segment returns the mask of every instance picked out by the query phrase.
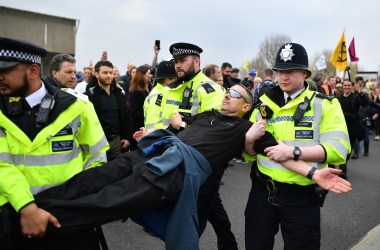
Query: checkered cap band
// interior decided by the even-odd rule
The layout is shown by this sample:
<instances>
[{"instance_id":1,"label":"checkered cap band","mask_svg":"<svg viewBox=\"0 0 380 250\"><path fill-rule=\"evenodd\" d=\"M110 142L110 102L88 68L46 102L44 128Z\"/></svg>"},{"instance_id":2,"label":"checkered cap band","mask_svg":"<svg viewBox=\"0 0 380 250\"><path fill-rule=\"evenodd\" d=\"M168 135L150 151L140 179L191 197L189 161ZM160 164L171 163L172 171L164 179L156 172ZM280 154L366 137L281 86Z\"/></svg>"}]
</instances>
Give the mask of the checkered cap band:
<instances>
[{"instance_id":1,"label":"checkered cap band","mask_svg":"<svg viewBox=\"0 0 380 250\"><path fill-rule=\"evenodd\" d=\"M194 54L198 55L200 54L199 51L194 50L190 49L185 49L181 48L177 49L178 48L173 48L173 56L174 58L184 55L194 55Z\"/></svg>"},{"instance_id":2,"label":"checkered cap band","mask_svg":"<svg viewBox=\"0 0 380 250\"><path fill-rule=\"evenodd\" d=\"M0 60L3 58L7 60L14 61L29 63L32 63L41 64L41 56L39 55L23 52L19 51L4 49L0 49Z\"/></svg>"}]
</instances>

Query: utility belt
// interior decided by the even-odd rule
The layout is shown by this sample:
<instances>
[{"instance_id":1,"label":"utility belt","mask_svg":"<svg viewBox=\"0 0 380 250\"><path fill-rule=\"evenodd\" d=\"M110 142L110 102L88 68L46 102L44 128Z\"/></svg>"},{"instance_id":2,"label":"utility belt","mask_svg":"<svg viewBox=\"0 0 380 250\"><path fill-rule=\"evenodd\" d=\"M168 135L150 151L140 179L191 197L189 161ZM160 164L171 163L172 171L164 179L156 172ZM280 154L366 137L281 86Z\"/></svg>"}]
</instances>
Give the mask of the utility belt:
<instances>
[{"instance_id":1,"label":"utility belt","mask_svg":"<svg viewBox=\"0 0 380 250\"><path fill-rule=\"evenodd\" d=\"M115 134L111 135L106 135L106 137L108 141L112 141L113 140L119 136L119 134Z\"/></svg>"},{"instance_id":2,"label":"utility belt","mask_svg":"<svg viewBox=\"0 0 380 250\"><path fill-rule=\"evenodd\" d=\"M251 174L250 174L252 181L252 185L259 188L267 190L269 194L269 196L274 195L278 193L281 194L285 194L311 197L313 204L317 205L321 207L323 206L325 198L328 192L320 187L316 184L309 185L305 186L294 184L283 183L273 180L268 176L260 172L257 166L257 162L253 162L251 169Z\"/></svg>"},{"instance_id":3,"label":"utility belt","mask_svg":"<svg viewBox=\"0 0 380 250\"><path fill-rule=\"evenodd\" d=\"M311 195L314 191L315 186L318 186L315 184L313 185L303 186L295 184L282 183L271 179L270 177L260 172L257 166L257 164L253 164L252 167L251 178L254 186L268 190L269 192L273 192L275 190L280 193L284 193L294 195L300 195L304 196Z\"/></svg>"}]
</instances>

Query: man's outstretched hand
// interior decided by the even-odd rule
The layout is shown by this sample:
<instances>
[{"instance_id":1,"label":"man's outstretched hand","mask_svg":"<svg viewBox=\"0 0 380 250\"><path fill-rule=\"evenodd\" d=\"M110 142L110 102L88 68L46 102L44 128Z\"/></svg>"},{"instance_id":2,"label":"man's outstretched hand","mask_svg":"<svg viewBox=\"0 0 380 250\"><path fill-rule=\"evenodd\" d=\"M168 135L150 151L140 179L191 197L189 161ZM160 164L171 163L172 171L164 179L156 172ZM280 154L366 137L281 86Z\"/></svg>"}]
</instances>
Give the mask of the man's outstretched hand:
<instances>
[{"instance_id":1,"label":"man's outstretched hand","mask_svg":"<svg viewBox=\"0 0 380 250\"><path fill-rule=\"evenodd\" d=\"M337 175L343 171L339 169L329 168L323 168L325 169L320 169L315 172L312 178L320 187L326 190L339 194L350 192L352 191L352 188L350 183Z\"/></svg>"}]
</instances>

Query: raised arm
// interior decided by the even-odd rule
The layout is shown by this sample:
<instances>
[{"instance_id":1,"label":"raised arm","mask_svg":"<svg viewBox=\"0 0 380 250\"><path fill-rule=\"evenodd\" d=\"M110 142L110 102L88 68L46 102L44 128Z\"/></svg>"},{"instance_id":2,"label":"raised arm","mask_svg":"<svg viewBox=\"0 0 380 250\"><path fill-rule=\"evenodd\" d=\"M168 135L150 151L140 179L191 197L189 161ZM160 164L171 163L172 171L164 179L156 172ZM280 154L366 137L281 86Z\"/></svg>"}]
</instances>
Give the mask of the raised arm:
<instances>
[{"instance_id":1,"label":"raised arm","mask_svg":"<svg viewBox=\"0 0 380 250\"><path fill-rule=\"evenodd\" d=\"M246 132L245 139L245 152L252 156L257 154L254 149L254 146L255 142L265 134L265 127L266 121L264 120L260 120L253 124L250 129Z\"/></svg>"}]
</instances>

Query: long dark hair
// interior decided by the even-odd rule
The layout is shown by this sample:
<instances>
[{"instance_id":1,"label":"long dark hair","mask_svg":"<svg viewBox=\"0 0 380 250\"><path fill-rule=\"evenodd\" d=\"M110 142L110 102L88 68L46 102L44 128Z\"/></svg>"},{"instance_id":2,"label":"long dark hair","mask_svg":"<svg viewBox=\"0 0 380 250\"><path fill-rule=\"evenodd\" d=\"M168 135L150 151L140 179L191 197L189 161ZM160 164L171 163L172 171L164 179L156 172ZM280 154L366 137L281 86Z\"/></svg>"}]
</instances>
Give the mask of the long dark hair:
<instances>
[{"instance_id":1,"label":"long dark hair","mask_svg":"<svg viewBox=\"0 0 380 250\"><path fill-rule=\"evenodd\" d=\"M131 80L132 78L132 74L131 73L133 69L136 69L137 71L137 67L132 67L128 72L128 79Z\"/></svg>"},{"instance_id":2,"label":"long dark hair","mask_svg":"<svg viewBox=\"0 0 380 250\"><path fill-rule=\"evenodd\" d=\"M148 94L146 88L146 84L149 84L145 82L144 76L150 68L150 67L146 65L142 65L137 68L135 77L132 79L130 89L129 87L129 92L133 92L135 90Z\"/></svg>"}]
</instances>

